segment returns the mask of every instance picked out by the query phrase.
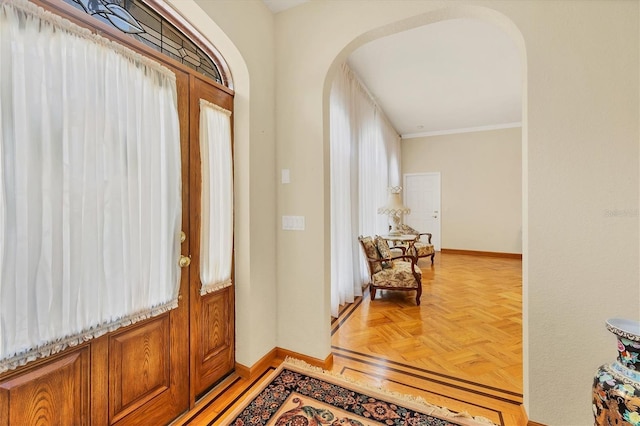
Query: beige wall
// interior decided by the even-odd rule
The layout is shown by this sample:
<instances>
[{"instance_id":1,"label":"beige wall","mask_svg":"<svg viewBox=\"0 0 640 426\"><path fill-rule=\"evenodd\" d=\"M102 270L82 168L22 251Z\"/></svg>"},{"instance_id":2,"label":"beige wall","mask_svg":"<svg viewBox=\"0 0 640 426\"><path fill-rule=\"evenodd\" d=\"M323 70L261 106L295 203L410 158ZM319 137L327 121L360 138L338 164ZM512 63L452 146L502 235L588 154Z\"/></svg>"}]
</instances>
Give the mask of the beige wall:
<instances>
[{"instance_id":1,"label":"beige wall","mask_svg":"<svg viewBox=\"0 0 640 426\"><path fill-rule=\"evenodd\" d=\"M276 287L275 218L276 206L274 92L275 55L274 50L274 16L261 1L215 1L169 0L173 6L216 46L230 66L235 88L234 110L235 246L236 323L236 361L246 366L251 366L276 346Z\"/></svg>"},{"instance_id":2,"label":"beige wall","mask_svg":"<svg viewBox=\"0 0 640 426\"><path fill-rule=\"evenodd\" d=\"M638 215L610 217L606 212L612 209L635 211L638 207L638 79L638 1L384 1L313 1L276 16L276 116L278 164L294 164L295 172L305 174L300 185L278 195L279 212L296 211L306 216L308 226L303 239L278 233L278 342L285 347L320 357L330 352L324 336L329 322L328 205L326 201L328 163L324 154L327 143L327 94L335 64L367 40L414 26L452 17L474 17L492 22L508 31L523 50L524 88L523 208L525 395L529 417L546 424L561 425L591 424L590 389L595 368L616 355L614 341L604 328L605 319L612 316L638 317L640 306L638 262ZM615 295L610 303L602 303L610 295ZM594 256L594 248L606 248Z\"/></svg>"},{"instance_id":3,"label":"beige wall","mask_svg":"<svg viewBox=\"0 0 640 426\"><path fill-rule=\"evenodd\" d=\"M524 70L523 165L524 349L526 406L531 419L550 425L591 424L590 390L594 369L615 356L614 339L604 329L604 320L615 315L638 319L640 304L638 257L638 210L639 68L638 63L640 14L637 1L518 1L462 0L458 1L316 0L277 15L273 31L259 1L196 0L209 15L204 17L191 0L172 0L178 9L218 46L242 79L236 99L236 195L238 356L240 362L252 363L273 338L278 346L323 359L330 353L328 160L328 90L338 62L366 41L412 27L454 17L473 17L492 22L509 32L522 49ZM278 223L281 214L305 215L306 231L281 231ZM292 183L285 187L276 182L281 168L290 168ZM268 152L275 142L275 167ZM275 87L268 77L275 65ZM275 48L275 62L263 49L270 51ZM278 138L273 134L273 109ZM632 212L621 216L609 212ZM276 260L275 278L271 263ZM275 191L276 201L268 199Z\"/></svg>"},{"instance_id":4,"label":"beige wall","mask_svg":"<svg viewBox=\"0 0 640 426\"><path fill-rule=\"evenodd\" d=\"M522 132L521 127L497 130L452 134L406 139L402 140L402 173L440 172L441 176L441 248L509 253L522 253Z\"/></svg>"}]
</instances>

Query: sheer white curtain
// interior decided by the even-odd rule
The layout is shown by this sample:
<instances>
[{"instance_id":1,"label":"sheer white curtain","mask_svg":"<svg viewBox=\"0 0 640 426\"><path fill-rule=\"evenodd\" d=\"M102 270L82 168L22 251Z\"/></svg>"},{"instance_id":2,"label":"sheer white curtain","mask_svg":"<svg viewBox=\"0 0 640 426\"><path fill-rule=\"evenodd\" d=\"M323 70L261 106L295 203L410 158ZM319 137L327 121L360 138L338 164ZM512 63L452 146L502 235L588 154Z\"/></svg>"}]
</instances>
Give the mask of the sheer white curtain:
<instances>
[{"instance_id":1,"label":"sheer white curtain","mask_svg":"<svg viewBox=\"0 0 640 426\"><path fill-rule=\"evenodd\" d=\"M382 139L385 149L388 166L388 183L389 187L402 186L402 180L400 167L401 153L401 138L389 122L386 116L380 114L376 114L376 124L378 129L378 133Z\"/></svg>"},{"instance_id":2,"label":"sheer white curtain","mask_svg":"<svg viewBox=\"0 0 640 426\"><path fill-rule=\"evenodd\" d=\"M334 81L330 97L331 227L331 312L334 317L338 316L339 305L353 302L354 297L362 294L362 284L368 280L367 268L361 255L357 235L385 234L388 229L388 217L377 214L377 208L386 203L388 185L398 185L400 165L400 138L359 80L347 65L343 64Z\"/></svg>"},{"instance_id":3,"label":"sheer white curtain","mask_svg":"<svg viewBox=\"0 0 640 426\"><path fill-rule=\"evenodd\" d=\"M200 104L200 147L202 162L201 231L200 240L200 260L201 294L209 293L231 285L233 234L233 184L230 112L216 105L201 99Z\"/></svg>"},{"instance_id":4,"label":"sheer white curtain","mask_svg":"<svg viewBox=\"0 0 640 426\"><path fill-rule=\"evenodd\" d=\"M330 99L330 139L331 207L331 315L337 318L339 305L354 302L354 297L362 294L360 282L359 258L354 246L357 242L358 230L358 210L351 207L358 204L358 145L350 142L357 133L357 120L354 113L349 113L354 110L356 88L350 81L348 73L343 69L338 74L333 84Z\"/></svg>"},{"instance_id":5,"label":"sheer white curtain","mask_svg":"<svg viewBox=\"0 0 640 426\"><path fill-rule=\"evenodd\" d=\"M387 203L389 181L388 183L389 167L386 149L378 124L377 116L378 112L370 103L371 101L363 97L360 102L361 107L366 108L367 118L361 125L359 142L360 146L359 167L360 185L359 189L360 201L360 223L359 230L362 235L388 234L388 216L377 214L377 209Z\"/></svg>"},{"instance_id":6,"label":"sheer white curtain","mask_svg":"<svg viewBox=\"0 0 640 426\"><path fill-rule=\"evenodd\" d=\"M360 146L359 165L359 234L369 236L388 234L388 217L377 213L378 208L386 204L388 191L388 166L385 146L377 125L377 110L368 96L364 92L359 95L358 105L363 119L360 124L360 136L357 140ZM361 277L360 283L368 281L369 276L367 265L364 256L359 256L360 262L359 268Z\"/></svg>"},{"instance_id":7,"label":"sheer white curtain","mask_svg":"<svg viewBox=\"0 0 640 426\"><path fill-rule=\"evenodd\" d=\"M65 21L27 2L18 0L0 4L0 211L0 372L143 318L161 313L176 306L180 274L178 265L181 212L180 151L175 76L169 70L133 52Z\"/></svg>"}]
</instances>

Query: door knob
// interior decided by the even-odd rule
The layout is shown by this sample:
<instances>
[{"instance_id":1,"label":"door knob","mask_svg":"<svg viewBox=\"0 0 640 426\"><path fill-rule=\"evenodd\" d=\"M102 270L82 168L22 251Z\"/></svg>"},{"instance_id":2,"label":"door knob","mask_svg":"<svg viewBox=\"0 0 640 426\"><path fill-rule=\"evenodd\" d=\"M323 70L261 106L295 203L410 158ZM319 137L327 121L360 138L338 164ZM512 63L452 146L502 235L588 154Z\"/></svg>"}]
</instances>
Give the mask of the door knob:
<instances>
[{"instance_id":1,"label":"door knob","mask_svg":"<svg viewBox=\"0 0 640 426\"><path fill-rule=\"evenodd\" d=\"M191 258L183 255L181 255L179 261L179 266L182 268L188 267L189 266L191 262Z\"/></svg>"}]
</instances>

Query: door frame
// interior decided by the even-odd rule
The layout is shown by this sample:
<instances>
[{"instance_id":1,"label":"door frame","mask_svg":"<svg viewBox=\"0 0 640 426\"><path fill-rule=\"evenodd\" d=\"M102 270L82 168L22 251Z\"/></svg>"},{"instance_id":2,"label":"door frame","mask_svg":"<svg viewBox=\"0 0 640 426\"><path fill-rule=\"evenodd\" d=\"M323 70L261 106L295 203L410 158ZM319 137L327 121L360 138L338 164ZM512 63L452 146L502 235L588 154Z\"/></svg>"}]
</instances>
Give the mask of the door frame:
<instances>
[{"instance_id":1,"label":"door frame","mask_svg":"<svg viewBox=\"0 0 640 426\"><path fill-rule=\"evenodd\" d=\"M441 251L442 233L442 183L441 172L422 172L420 173L403 173L403 203L406 203L407 177L422 176L429 176L437 178L438 194L437 200L438 210L436 214L438 215L437 225L435 230L420 230L418 231L431 232L433 235L432 243L436 251Z\"/></svg>"}]
</instances>

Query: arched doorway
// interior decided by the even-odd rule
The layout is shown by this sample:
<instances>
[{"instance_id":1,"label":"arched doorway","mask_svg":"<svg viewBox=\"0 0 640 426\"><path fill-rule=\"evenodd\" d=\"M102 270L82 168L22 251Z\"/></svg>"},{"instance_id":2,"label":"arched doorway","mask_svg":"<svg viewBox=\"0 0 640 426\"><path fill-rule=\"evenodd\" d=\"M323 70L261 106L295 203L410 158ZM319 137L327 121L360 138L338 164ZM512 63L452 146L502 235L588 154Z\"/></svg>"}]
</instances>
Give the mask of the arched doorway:
<instances>
[{"instance_id":1,"label":"arched doorway","mask_svg":"<svg viewBox=\"0 0 640 426\"><path fill-rule=\"evenodd\" d=\"M505 17L490 10L475 8L463 9L443 10L413 18L400 24L396 23L388 27L384 27L359 36L343 49L333 63L325 81L324 111L326 112L329 108L328 96L329 88L333 80L334 73L339 72L337 69L338 65L346 61L350 54L363 45L372 40L376 40L397 32L415 28L419 25L428 25L438 22L443 22L442 16L446 16L446 19L452 19L463 18L480 20L496 26L503 30L514 41L518 48L523 71L522 82L522 105L526 105L526 87L524 83L526 79L526 56L522 36L514 25ZM521 143L522 158L518 160L522 166L522 172L523 180L522 185L523 191L526 191L526 163L527 142L526 137L526 112L522 112L522 138ZM526 269L527 237L525 233L522 237L523 271L523 284L526 285ZM522 229L526 234L526 206L526 192L521 195L522 211ZM328 134L327 126L325 124L325 144L327 144ZM325 191L329 191L329 187L325 185ZM526 293L523 285L523 298ZM526 352L526 342L524 348Z\"/></svg>"}]
</instances>

